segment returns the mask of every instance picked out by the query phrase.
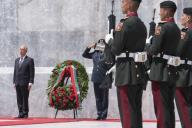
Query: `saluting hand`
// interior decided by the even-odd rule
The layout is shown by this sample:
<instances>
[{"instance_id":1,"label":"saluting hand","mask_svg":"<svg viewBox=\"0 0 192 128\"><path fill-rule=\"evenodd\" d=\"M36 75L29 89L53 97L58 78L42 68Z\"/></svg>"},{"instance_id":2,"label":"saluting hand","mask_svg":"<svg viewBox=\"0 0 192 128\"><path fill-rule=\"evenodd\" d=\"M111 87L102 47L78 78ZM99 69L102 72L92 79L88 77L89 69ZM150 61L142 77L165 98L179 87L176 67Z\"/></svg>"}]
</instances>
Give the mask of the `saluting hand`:
<instances>
[{"instance_id":1,"label":"saluting hand","mask_svg":"<svg viewBox=\"0 0 192 128\"><path fill-rule=\"evenodd\" d=\"M96 45L96 43L93 43L86 48L94 48Z\"/></svg>"}]
</instances>

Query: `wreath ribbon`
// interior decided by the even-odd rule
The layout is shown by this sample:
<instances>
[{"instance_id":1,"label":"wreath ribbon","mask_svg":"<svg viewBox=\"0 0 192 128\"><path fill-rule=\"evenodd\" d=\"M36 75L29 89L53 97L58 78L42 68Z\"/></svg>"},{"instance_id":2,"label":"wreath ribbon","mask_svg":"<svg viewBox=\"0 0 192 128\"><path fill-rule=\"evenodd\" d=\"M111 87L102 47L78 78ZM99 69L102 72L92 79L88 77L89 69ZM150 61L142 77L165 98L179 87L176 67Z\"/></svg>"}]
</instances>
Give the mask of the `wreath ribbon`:
<instances>
[{"instance_id":1,"label":"wreath ribbon","mask_svg":"<svg viewBox=\"0 0 192 128\"><path fill-rule=\"evenodd\" d=\"M66 66L64 67L62 72L60 73L56 83L55 83L53 88L52 91L62 82L66 79L64 78L67 78L66 84L63 85L66 86L67 86L68 79L71 78L71 85L68 86L71 86L73 88L76 101L76 107L79 107L79 102L80 94L79 87L77 79L77 72L76 68L72 65L68 66ZM50 96L50 102L52 105L53 100L52 102L51 94Z\"/></svg>"},{"instance_id":2,"label":"wreath ribbon","mask_svg":"<svg viewBox=\"0 0 192 128\"><path fill-rule=\"evenodd\" d=\"M49 106L53 107L58 110L70 110L75 108L79 108L84 98L86 98L88 91L88 82L89 80L86 71L85 67L80 63L74 60L67 60L63 62L56 65L56 66L52 71L52 73L48 82L48 88L46 89L47 91L49 102Z\"/></svg>"}]
</instances>

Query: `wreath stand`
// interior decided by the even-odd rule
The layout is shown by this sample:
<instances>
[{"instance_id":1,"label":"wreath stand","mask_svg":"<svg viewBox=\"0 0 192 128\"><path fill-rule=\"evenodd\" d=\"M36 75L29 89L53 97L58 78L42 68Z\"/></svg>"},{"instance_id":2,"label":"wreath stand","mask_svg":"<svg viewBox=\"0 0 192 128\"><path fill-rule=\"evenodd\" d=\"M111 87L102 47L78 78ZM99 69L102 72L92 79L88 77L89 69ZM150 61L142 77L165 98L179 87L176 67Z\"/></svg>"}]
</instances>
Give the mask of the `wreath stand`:
<instances>
[{"instance_id":1,"label":"wreath stand","mask_svg":"<svg viewBox=\"0 0 192 128\"><path fill-rule=\"evenodd\" d=\"M77 109L73 109L73 117L75 120L78 116ZM55 120L57 116L59 110L57 108L55 114Z\"/></svg>"},{"instance_id":2,"label":"wreath stand","mask_svg":"<svg viewBox=\"0 0 192 128\"><path fill-rule=\"evenodd\" d=\"M63 81L65 84L63 85L67 85L69 78L71 78L70 74L65 74L64 77ZM75 109L77 108L73 109L73 117L75 120L77 116L78 117L77 109ZM57 108L55 114L55 120L57 116L59 110ZM66 77L66 81L65 79Z\"/></svg>"},{"instance_id":3,"label":"wreath stand","mask_svg":"<svg viewBox=\"0 0 192 128\"><path fill-rule=\"evenodd\" d=\"M83 65L82 65L78 62L74 60L68 60L56 65L56 67L52 70L52 74L50 76L50 80L49 78L47 92L49 100L49 106L55 108L54 111L54 118L57 118L58 112L62 110L62 111L67 110L72 110L74 119L78 118L78 109L81 108L81 105L80 105L83 100L87 95L88 89L88 76L86 72L86 70ZM67 87L62 88L63 84L64 86L67 85L68 80L70 77L72 78L70 84L68 84L69 85L73 86L72 88L72 92L73 94L72 99L75 100L76 100L76 104L74 106L70 107L65 107L69 105L65 104L68 102L60 102L64 100L64 99L65 98L60 95L58 95L63 93L63 90L65 93ZM76 69L76 74L74 72L72 73L73 75L70 75L70 73L66 73L68 72L67 70L64 74L63 70L69 66L74 66ZM76 99L74 99L74 92L73 88L75 88L74 86L76 86L78 88L74 89L78 92L78 96L76 96L76 98L78 97L79 103ZM79 78L80 78L79 81L78 81L73 78ZM59 99L61 100L57 101L55 96L57 96L58 99L57 100ZM81 86L79 89L78 86L79 83ZM70 69L70 71L74 71L75 70ZM52 94L55 92L56 92L56 94ZM57 87L58 88L60 89L57 90ZM75 74L75 77L74 77L74 73ZM69 100L68 97L67 100ZM70 102L69 102L70 104L72 103ZM57 93L58 90L58 94ZM77 77L76 76L77 75ZM58 97L59 96L59 98Z\"/></svg>"}]
</instances>

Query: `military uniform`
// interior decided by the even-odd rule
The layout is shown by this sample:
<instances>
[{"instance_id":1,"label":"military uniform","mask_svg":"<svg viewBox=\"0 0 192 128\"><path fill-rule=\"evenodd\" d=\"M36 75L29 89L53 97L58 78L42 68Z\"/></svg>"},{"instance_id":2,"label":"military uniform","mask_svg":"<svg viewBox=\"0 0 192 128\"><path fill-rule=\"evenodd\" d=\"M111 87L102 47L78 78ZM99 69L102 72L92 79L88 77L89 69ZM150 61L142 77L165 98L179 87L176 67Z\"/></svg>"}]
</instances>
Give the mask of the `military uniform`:
<instances>
[{"instance_id":1,"label":"military uniform","mask_svg":"<svg viewBox=\"0 0 192 128\"><path fill-rule=\"evenodd\" d=\"M177 81L176 86L176 92L175 97L176 103L178 110L181 122L183 128L192 128L192 87L192 52L191 54L192 46L192 23L191 26L186 27L181 30L181 40L178 49L179 53L180 52L182 63L178 68L179 78ZM184 14L191 15L192 17L192 8L186 8L183 10Z\"/></svg>"},{"instance_id":2,"label":"military uniform","mask_svg":"<svg viewBox=\"0 0 192 128\"><path fill-rule=\"evenodd\" d=\"M138 18L137 13L132 12L130 13L129 13L125 19L122 19L119 25L119 29L115 31L115 35L113 40L109 40L112 41L111 50L113 54L117 57L116 64L116 73L115 84L117 87L118 104L122 126L124 128L142 128L142 111L141 113L142 100L143 88L145 88L148 79L146 70L144 64L144 63L139 62L135 62L133 57L129 56L137 52L142 52L144 51L146 36L147 38L147 33L146 28L143 22ZM124 53L127 56L123 57L118 57L120 55Z\"/></svg>"},{"instance_id":3,"label":"military uniform","mask_svg":"<svg viewBox=\"0 0 192 128\"><path fill-rule=\"evenodd\" d=\"M175 83L176 80L178 76L177 69L176 67L168 64L167 65L169 57L178 56L177 48L179 43L180 37L180 31L178 27L175 23L173 17L170 17L159 23L157 27L156 26L155 34L152 40L152 44L147 48L147 51L149 55L153 56L151 65L149 77L152 82L152 91L154 104L155 114L158 121L157 123L157 127L160 128L174 128L175 126L175 120L174 105ZM165 1L160 4L161 9L162 8L171 8L175 10L176 12L176 6L174 2L170 1Z\"/></svg>"},{"instance_id":4,"label":"military uniform","mask_svg":"<svg viewBox=\"0 0 192 128\"><path fill-rule=\"evenodd\" d=\"M104 56L103 52L96 50L92 52L90 52L91 48L86 48L82 56L86 58L94 60L93 61L93 68L91 80L93 82L94 86L94 90L96 102L97 114L98 115L97 120L104 119L108 118L107 117L108 109L108 99L109 89L100 88L101 83L102 83L105 78L105 75L107 71L107 66L102 60Z\"/></svg>"}]
</instances>

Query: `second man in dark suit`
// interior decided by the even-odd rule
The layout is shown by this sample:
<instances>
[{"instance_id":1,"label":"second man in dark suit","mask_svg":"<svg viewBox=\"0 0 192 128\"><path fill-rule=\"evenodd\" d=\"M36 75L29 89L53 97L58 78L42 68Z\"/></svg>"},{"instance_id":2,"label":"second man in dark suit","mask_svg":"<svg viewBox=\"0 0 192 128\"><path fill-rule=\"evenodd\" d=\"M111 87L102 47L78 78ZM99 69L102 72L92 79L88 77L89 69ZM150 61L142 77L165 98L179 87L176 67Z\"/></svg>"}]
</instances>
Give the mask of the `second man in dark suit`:
<instances>
[{"instance_id":1,"label":"second man in dark suit","mask_svg":"<svg viewBox=\"0 0 192 128\"><path fill-rule=\"evenodd\" d=\"M32 84L33 86L34 80L34 75L35 71L34 64L34 60L26 55L28 50L27 46L23 45L22 45L19 50L20 54L20 57L15 60L14 72L13 81L14 86L15 86L17 98L17 102L19 113L18 118L28 118L28 114L29 110L28 101L29 94Z\"/></svg>"}]
</instances>

